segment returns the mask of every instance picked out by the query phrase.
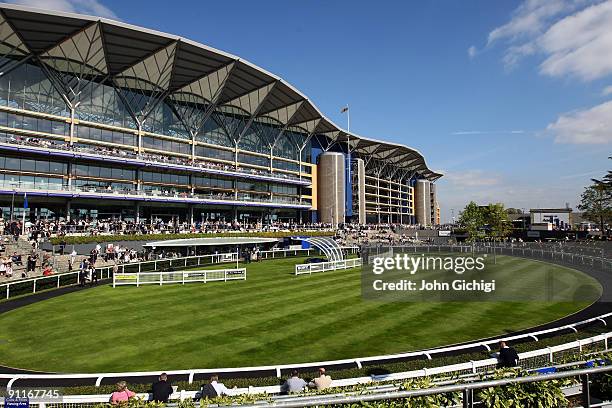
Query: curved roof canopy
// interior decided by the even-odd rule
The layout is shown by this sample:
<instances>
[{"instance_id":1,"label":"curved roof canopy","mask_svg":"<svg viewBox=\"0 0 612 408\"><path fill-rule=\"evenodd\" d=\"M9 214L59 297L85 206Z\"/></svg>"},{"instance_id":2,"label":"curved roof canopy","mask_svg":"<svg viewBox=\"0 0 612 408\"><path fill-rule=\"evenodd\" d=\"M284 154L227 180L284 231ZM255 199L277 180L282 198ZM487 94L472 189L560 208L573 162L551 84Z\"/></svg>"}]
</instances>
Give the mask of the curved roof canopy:
<instances>
[{"instance_id":1,"label":"curved roof canopy","mask_svg":"<svg viewBox=\"0 0 612 408\"><path fill-rule=\"evenodd\" d=\"M311 134L324 135L329 145L337 143L359 156L374 158L433 181L443 176L428 169L423 157L418 151L406 146L367 138L345 131L323 115L320 111L306 96L282 79L243 59L184 38L98 17L42 10L10 4L0 4L0 51L15 58L32 54L56 70L100 77L111 81L117 86L153 93L176 100L196 99L219 106L237 105L250 114L253 122L264 117L271 118L288 129L296 129ZM8 64L0 61L0 71L4 71Z\"/></svg>"}]
</instances>

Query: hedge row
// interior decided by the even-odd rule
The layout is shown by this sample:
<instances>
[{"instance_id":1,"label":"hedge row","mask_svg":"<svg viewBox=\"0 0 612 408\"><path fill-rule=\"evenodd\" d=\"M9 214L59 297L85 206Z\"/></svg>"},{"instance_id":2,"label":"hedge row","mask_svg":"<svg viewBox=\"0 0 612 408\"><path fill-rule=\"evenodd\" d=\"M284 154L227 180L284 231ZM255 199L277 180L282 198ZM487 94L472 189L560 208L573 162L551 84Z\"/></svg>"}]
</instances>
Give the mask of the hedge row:
<instances>
[{"instance_id":1,"label":"hedge row","mask_svg":"<svg viewBox=\"0 0 612 408\"><path fill-rule=\"evenodd\" d=\"M77 236L55 237L49 240L54 245L59 245L63 240L67 245L78 244L99 243L108 242L131 241L168 240L175 239L202 238L243 237L278 238L290 237L298 235L315 236L333 236L336 234L332 231L286 232L238 232L208 233L200 233L196 234L190 233L164 234L145 234L123 235L106 235L84 236Z\"/></svg>"}]
</instances>

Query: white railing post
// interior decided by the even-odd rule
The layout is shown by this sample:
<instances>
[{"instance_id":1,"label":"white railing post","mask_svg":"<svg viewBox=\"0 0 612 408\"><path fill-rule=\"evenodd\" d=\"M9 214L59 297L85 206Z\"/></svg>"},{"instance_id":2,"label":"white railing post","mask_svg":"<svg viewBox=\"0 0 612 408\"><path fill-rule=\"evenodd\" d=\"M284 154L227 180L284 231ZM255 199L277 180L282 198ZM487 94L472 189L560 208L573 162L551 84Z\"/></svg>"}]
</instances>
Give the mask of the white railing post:
<instances>
[{"instance_id":1,"label":"white railing post","mask_svg":"<svg viewBox=\"0 0 612 408\"><path fill-rule=\"evenodd\" d=\"M33 282L33 292L35 295L36 291L36 285L37 281L36 278ZM58 275L58 279L59 281L59 277Z\"/></svg>"},{"instance_id":2,"label":"white railing post","mask_svg":"<svg viewBox=\"0 0 612 408\"><path fill-rule=\"evenodd\" d=\"M61 287L60 286L60 277L58 274L57 279L57 288Z\"/></svg>"},{"instance_id":3,"label":"white railing post","mask_svg":"<svg viewBox=\"0 0 612 408\"><path fill-rule=\"evenodd\" d=\"M140 274L137 274L136 279L136 286L139 287L140 283Z\"/></svg>"},{"instance_id":4,"label":"white railing post","mask_svg":"<svg viewBox=\"0 0 612 408\"><path fill-rule=\"evenodd\" d=\"M160 287L163 283L163 273L161 272L159 272L159 281Z\"/></svg>"}]
</instances>

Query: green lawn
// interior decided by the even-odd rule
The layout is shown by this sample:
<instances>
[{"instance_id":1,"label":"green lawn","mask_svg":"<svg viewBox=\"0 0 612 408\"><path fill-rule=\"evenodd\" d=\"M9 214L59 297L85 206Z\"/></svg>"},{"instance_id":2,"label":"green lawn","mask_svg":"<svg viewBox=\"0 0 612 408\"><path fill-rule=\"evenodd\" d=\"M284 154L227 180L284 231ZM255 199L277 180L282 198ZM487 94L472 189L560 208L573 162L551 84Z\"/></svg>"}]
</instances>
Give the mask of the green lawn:
<instances>
[{"instance_id":1,"label":"green lawn","mask_svg":"<svg viewBox=\"0 0 612 408\"><path fill-rule=\"evenodd\" d=\"M552 321L581 309L591 303L546 303L527 302L383 303L362 300L359 270L336 271L296 277L292 275L295 258L248 264L248 280L220 283L113 288L106 286L53 298L0 315L0 364L29 369L64 372L104 372L138 370L162 370L260 365L337 359L409 351L497 335ZM553 269L570 284L600 286L596 281L577 271L534 261L498 256L496 265L489 265L503 273L519 277Z\"/></svg>"}]
</instances>

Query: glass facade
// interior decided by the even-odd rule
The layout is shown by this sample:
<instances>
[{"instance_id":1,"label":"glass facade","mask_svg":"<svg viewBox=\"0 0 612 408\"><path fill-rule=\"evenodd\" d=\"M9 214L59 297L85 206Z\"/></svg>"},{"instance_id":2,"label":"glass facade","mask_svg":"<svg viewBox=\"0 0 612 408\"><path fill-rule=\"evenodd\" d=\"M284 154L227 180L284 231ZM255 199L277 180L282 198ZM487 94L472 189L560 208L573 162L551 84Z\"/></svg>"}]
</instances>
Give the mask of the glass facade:
<instances>
[{"instance_id":1,"label":"glass facade","mask_svg":"<svg viewBox=\"0 0 612 408\"><path fill-rule=\"evenodd\" d=\"M93 165L77 164L73 166L73 176L77 178L85 177L121 180L136 181L135 175L136 171L135 170L118 167L95 166Z\"/></svg>"},{"instance_id":2,"label":"glass facade","mask_svg":"<svg viewBox=\"0 0 612 408\"><path fill-rule=\"evenodd\" d=\"M141 179L143 183L155 183L171 185L182 185L189 186L189 176L184 174L164 173L159 172L143 171L141 174Z\"/></svg>"},{"instance_id":3,"label":"glass facade","mask_svg":"<svg viewBox=\"0 0 612 408\"><path fill-rule=\"evenodd\" d=\"M176 141L172 140L157 138L149 136L142 136L142 144L145 149L151 149L168 152L177 153L187 155L191 155L191 145L185 142Z\"/></svg>"},{"instance_id":4,"label":"glass facade","mask_svg":"<svg viewBox=\"0 0 612 408\"><path fill-rule=\"evenodd\" d=\"M6 106L35 112L39 112L68 117L70 116L70 111L61 95L54 86L41 68L29 62L20 65L11 71L0 77L0 104Z\"/></svg>"},{"instance_id":5,"label":"glass facade","mask_svg":"<svg viewBox=\"0 0 612 408\"><path fill-rule=\"evenodd\" d=\"M0 200L6 202L9 189L93 191L115 194L112 213L133 213L135 202L154 208L153 214L172 213L175 208L165 208L167 202L179 206L196 205L195 212L219 219L227 216L229 209L244 213L229 216L238 219L264 218L257 211L267 211L270 219L287 219L273 211L281 211L310 220L310 200L316 196L316 158L323 151L347 152L346 133L324 118L310 101L279 79L239 59L183 41L177 41L151 33L141 36L134 35L138 29L124 27L105 20L85 24L64 16L47 16L43 13L31 14L18 24L11 24L12 13L2 13L4 36L14 41L0 48L0 183L5 188ZM408 149L387 146L378 153L376 159L394 158L383 164L409 177L440 177L427 169L421 157ZM389 173L390 184L377 182L374 194L367 182L368 203L375 194L378 212L382 196L386 199L389 223L405 212L407 194L400 190L400 197L386 194L387 189L396 189L395 173ZM101 214L94 208L104 205L86 195L68 193L47 195L54 204L71 202L74 207L66 214ZM354 145L355 157L367 158L379 142L365 140ZM196 202L198 195L215 196L221 203ZM377 174L375 159L365 166L366 176ZM174 198L154 205L157 193ZM41 22L34 28L25 28L24 20ZM233 202L236 197L250 207L248 211ZM47 208L45 213L56 214L63 211ZM405 167L401 161L402 156L410 161ZM18 15L33 13L23 9Z\"/></svg>"},{"instance_id":6,"label":"glass facade","mask_svg":"<svg viewBox=\"0 0 612 408\"><path fill-rule=\"evenodd\" d=\"M80 139L84 139L109 143L109 144L118 145L137 146L138 139L136 135L132 133L128 133L96 127L81 125L75 125L75 136Z\"/></svg>"}]
</instances>

